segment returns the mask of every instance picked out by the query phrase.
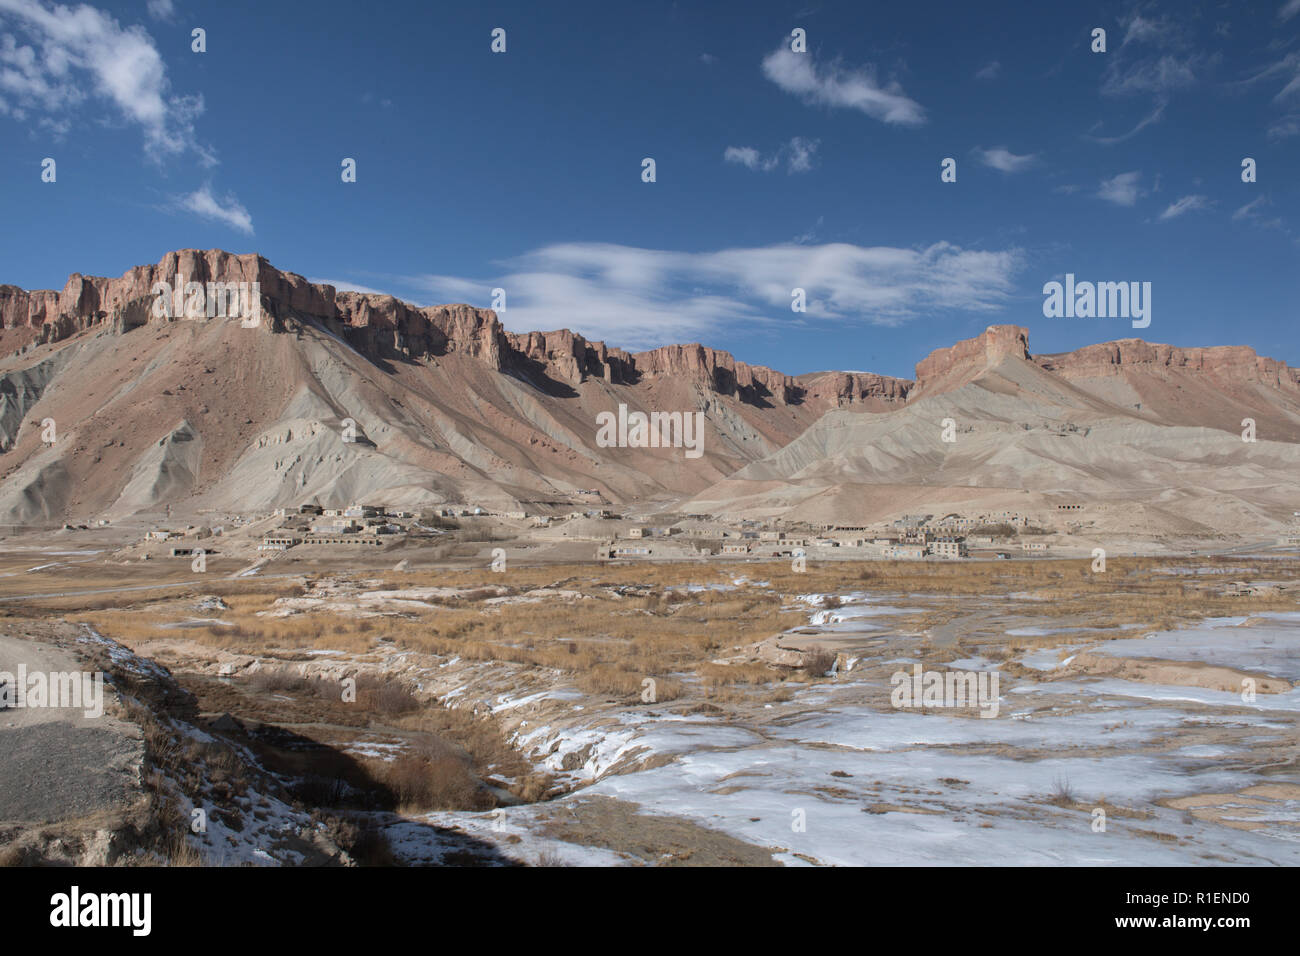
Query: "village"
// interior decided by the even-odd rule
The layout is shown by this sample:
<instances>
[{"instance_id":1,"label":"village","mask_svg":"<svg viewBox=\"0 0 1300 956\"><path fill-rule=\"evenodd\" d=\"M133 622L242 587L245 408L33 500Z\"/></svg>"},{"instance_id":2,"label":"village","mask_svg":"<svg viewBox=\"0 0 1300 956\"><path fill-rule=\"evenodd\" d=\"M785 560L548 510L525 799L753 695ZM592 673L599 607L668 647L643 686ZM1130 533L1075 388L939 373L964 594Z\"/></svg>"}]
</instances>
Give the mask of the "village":
<instances>
[{"instance_id":1,"label":"village","mask_svg":"<svg viewBox=\"0 0 1300 956\"><path fill-rule=\"evenodd\" d=\"M1073 538L1080 523L1071 521L1058 528L1015 511L901 515L886 521L810 524L805 522L668 512L632 513L610 507L586 507L570 501L570 511L549 503L546 515L529 509L499 510L474 504L450 503L410 510L375 502L328 508L312 503L279 508L268 514L218 516L209 522L150 528L137 546L141 559L257 554L266 559L292 551L296 557L404 550L448 542L495 544L540 556L563 547L565 557L606 562L695 560L711 557L741 561L771 559L960 561L974 558L991 559L1087 553L1089 541ZM1080 506L1062 505L1061 512L1077 513Z\"/></svg>"}]
</instances>

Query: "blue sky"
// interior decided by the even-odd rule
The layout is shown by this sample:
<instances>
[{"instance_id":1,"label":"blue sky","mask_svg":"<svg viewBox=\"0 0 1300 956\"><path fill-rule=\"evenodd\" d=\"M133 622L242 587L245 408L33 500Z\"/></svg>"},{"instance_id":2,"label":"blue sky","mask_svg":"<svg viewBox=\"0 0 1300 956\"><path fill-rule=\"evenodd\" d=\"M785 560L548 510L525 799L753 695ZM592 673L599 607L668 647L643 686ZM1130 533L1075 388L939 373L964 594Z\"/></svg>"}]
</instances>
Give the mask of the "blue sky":
<instances>
[{"instance_id":1,"label":"blue sky","mask_svg":"<svg viewBox=\"0 0 1300 956\"><path fill-rule=\"evenodd\" d=\"M1300 366L1297 301L1300 296L1300 0L1241 3L472 3L283 3L182 0L61 6L31 0L0 0L0 203L8 227L0 241L0 282L59 289L70 271L113 276L184 246L261 253L278 266L344 287L388 292L422 305L456 300L489 306L493 287L506 289L505 325L514 330L569 328L624 348L697 340L793 374L833 367L907 376L923 354L1000 322L1027 326L1036 353L1129 336L1182 345L1243 344ZM1136 332L1125 319L1044 318L1042 285L1069 272L1081 280L1151 282L1152 326ZM1241 182L1242 158L1257 160L1257 183ZM806 288L807 312L790 311L792 288ZM956 159L957 182L940 182L940 162ZM340 181L343 158L357 160L357 182ZM41 182L43 158L57 160L57 182ZM491 30L506 29L506 53L491 52ZM1091 52L1093 28L1106 29L1107 52ZM191 52L193 28L206 29L206 53ZM792 29L806 30L807 52L791 51ZM656 160L656 183L642 182L643 158Z\"/></svg>"}]
</instances>

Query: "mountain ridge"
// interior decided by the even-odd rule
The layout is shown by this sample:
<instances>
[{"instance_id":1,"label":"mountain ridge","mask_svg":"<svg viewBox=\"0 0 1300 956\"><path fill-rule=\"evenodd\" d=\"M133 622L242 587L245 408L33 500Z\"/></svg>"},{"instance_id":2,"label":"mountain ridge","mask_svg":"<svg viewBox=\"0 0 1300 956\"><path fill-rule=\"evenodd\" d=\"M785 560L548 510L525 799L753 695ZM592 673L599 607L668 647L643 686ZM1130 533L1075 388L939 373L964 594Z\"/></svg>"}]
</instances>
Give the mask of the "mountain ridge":
<instances>
[{"instance_id":1,"label":"mountain ridge","mask_svg":"<svg viewBox=\"0 0 1300 956\"><path fill-rule=\"evenodd\" d=\"M630 352L565 331L509 333L494 311L461 304L416 307L388 295L347 292L277 269L260 255L181 249L114 279L72 274L61 291L0 287L0 522L55 521L64 516L123 515L171 505L211 509L288 506L311 500L331 506L369 495L412 504L471 500L513 510L545 501L558 507L593 489L610 502L669 507L689 499L725 504L727 482L800 482L808 447L841 449L853 465L815 468L816 481L862 486L926 480L924 462L934 460L926 421L887 465L815 436L822 420L839 428L879 421L883 435L953 395L952 415L966 429L993 413L1001 428L1019 414L1040 423L1104 420L1117 436L1143 428L1203 429L1235 435L1249 417L1264 441L1300 443L1300 372L1247 346L1177 347L1124 338L1063 353L1033 355L1025 327L1001 324L921 358L914 380L839 370L790 376L695 342ZM685 463L671 448L600 448L595 437L596 416L624 405L635 411L699 412L707 426L703 456ZM262 323L249 329L234 321L186 321L154 315L154 283L257 282ZM1053 458L1035 443L1025 466L1074 474L1106 467ZM1015 474L971 459L957 486L991 476L1006 484ZM59 442L42 440L45 419L58 423ZM339 441L349 426L358 439ZM788 474L782 462L804 462ZM1176 475L1162 463L1152 473Z\"/></svg>"}]
</instances>

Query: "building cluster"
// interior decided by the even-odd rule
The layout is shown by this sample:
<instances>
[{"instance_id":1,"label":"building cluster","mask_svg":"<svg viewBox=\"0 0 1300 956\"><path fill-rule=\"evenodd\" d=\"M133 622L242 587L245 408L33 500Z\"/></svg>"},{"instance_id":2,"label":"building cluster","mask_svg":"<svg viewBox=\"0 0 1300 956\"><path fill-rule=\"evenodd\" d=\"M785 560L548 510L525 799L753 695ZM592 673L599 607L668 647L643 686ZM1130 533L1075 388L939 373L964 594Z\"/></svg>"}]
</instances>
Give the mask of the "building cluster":
<instances>
[{"instance_id":1,"label":"building cluster","mask_svg":"<svg viewBox=\"0 0 1300 956\"><path fill-rule=\"evenodd\" d=\"M910 514L877 523L814 524L775 520L734 520L703 514L622 515L604 507L574 508L574 499L541 513L517 505L511 510L497 510L479 505L446 503L414 510L390 509L385 503L358 503L331 509L312 503L274 510L279 526L261 537L259 551L280 552L306 546L379 548L411 538L434 538L457 526L445 519L494 519L526 523L514 526L519 534L595 542L597 559L686 559L709 555L764 559L790 557L926 560L958 560L970 558L972 549L997 549L1017 540L1023 552L1046 552L1049 546L1039 535L1032 535L1027 516L1014 510L973 514ZM161 542L219 534L221 529L189 528L183 531L159 529L148 532L146 540ZM198 546L181 541L171 550L178 556L191 553ZM1295 526L1293 541L1300 544L1300 525ZM599 499L599 492L579 492ZM1076 510L1069 502L1061 510Z\"/></svg>"},{"instance_id":2,"label":"building cluster","mask_svg":"<svg viewBox=\"0 0 1300 956\"><path fill-rule=\"evenodd\" d=\"M874 534L866 527L821 526L817 532L753 527L751 521L731 528L651 527L637 525L629 528L615 539L605 541L596 548L598 559L637 558L685 558L713 554L764 559L806 556L828 558L833 556L886 559L961 559L970 557L966 537L939 533L912 525L904 534L881 530Z\"/></svg>"}]
</instances>

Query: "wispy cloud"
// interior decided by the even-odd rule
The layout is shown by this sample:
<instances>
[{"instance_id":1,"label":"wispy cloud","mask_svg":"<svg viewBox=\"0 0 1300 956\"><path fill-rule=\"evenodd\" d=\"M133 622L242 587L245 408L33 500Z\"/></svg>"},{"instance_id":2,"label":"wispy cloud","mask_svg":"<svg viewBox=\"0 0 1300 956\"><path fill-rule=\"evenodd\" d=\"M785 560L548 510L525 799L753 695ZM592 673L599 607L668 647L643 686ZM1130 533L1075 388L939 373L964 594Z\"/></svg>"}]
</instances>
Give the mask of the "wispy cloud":
<instances>
[{"instance_id":1,"label":"wispy cloud","mask_svg":"<svg viewBox=\"0 0 1300 956\"><path fill-rule=\"evenodd\" d=\"M724 162L742 165L752 170L760 170L767 171L776 167L777 161L775 156L770 157L765 161L757 149L750 147L742 147L728 146L724 151Z\"/></svg>"},{"instance_id":2,"label":"wispy cloud","mask_svg":"<svg viewBox=\"0 0 1300 956\"><path fill-rule=\"evenodd\" d=\"M786 150L787 168L789 173L804 172L812 169L814 156L820 144L818 140L810 140L800 137L793 137L787 145Z\"/></svg>"},{"instance_id":3,"label":"wispy cloud","mask_svg":"<svg viewBox=\"0 0 1300 956\"><path fill-rule=\"evenodd\" d=\"M1288 0L1279 8L1278 15L1278 19L1284 23L1300 13L1300 0Z\"/></svg>"},{"instance_id":4,"label":"wispy cloud","mask_svg":"<svg viewBox=\"0 0 1300 956\"><path fill-rule=\"evenodd\" d=\"M869 66L854 70L846 68L836 61L819 67L811 52L795 53L784 44L763 60L762 67L764 75L784 91L799 96L809 103L836 108L853 109L886 123L912 126L923 125L926 121L924 108L905 94L896 80L883 85L878 82L873 68Z\"/></svg>"},{"instance_id":5,"label":"wispy cloud","mask_svg":"<svg viewBox=\"0 0 1300 956\"><path fill-rule=\"evenodd\" d=\"M1001 69L1001 65L999 61L994 60L981 67L974 75L976 79L985 80L991 80L996 78L999 74Z\"/></svg>"},{"instance_id":6,"label":"wispy cloud","mask_svg":"<svg viewBox=\"0 0 1300 956\"><path fill-rule=\"evenodd\" d=\"M1191 87L1197 82L1197 67L1202 59L1196 56L1181 58L1168 54L1144 59L1134 63L1122 61L1118 54L1106 71L1102 88L1103 95L1118 96L1143 93L1156 94L1167 94Z\"/></svg>"},{"instance_id":7,"label":"wispy cloud","mask_svg":"<svg viewBox=\"0 0 1300 956\"><path fill-rule=\"evenodd\" d=\"M1294 114L1282 117L1272 123L1268 129L1266 135L1271 140L1278 140L1292 137L1300 134L1300 114Z\"/></svg>"},{"instance_id":8,"label":"wispy cloud","mask_svg":"<svg viewBox=\"0 0 1300 956\"><path fill-rule=\"evenodd\" d=\"M986 166L1008 173L1017 173L1029 168L1037 162L1037 154L1016 155L1004 147L996 147L989 149L977 147L972 151L978 160Z\"/></svg>"},{"instance_id":9,"label":"wispy cloud","mask_svg":"<svg viewBox=\"0 0 1300 956\"><path fill-rule=\"evenodd\" d=\"M1124 30L1120 46L1107 54L1100 92L1107 97L1149 96L1153 98L1152 110L1125 134L1108 137L1087 136L1093 141L1105 145L1125 142L1160 120L1171 97L1198 84L1222 58L1220 52L1207 53L1194 49L1191 32L1182 19L1168 16L1157 17L1135 13L1126 20L1120 20Z\"/></svg>"},{"instance_id":10,"label":"wispy cloud","mask_svg":"<svg viewBox=\"0 0 1300 956\"><path fill-rule=\"evenodd\" d=\"M1178 20L1165 16L1157 18L1144 16L1136 12L1124 24L1124 34L1121 44L1121 49L1132 43L1147 43L1158 47L1185 46L1187 41L1185 30Z\"/></svg>"},{"instance_id":11,"label":"wispy cloud","mask_svg":"<svg viewBox=\"0 0 1300 956\"><path fill-rule=\"evenodd\" d=\"M173 0L148 0L146 7L149 15L155 19L166 22L173 22L175 18L175 9Z\"/></svg>"},{"instance_id":12,"label":"wispy cloud","mask_svg":"<svg viewBox=\"0 0 1300 956\"><path fill-rule=\"evenodd\" d=\"M1087 138L1099 144L1106 145L1113 145L1126 141L1139 133L1145 128L1161 119L1167 104L1166 100L1158 98L1152 112L1143 118L1128 132L1117 136L1105 137L1087 135Z\"/></svg>"},{"instance_id":13,"label":"wispy cloud","mask_svg":"<svg viewBox=\"0 0 1300 956\"><path fill-rule=\"evenodd\" d=\"M1271 200L1266 196L1261 196L1238 208L1232 215L1232 220L1252 223L1263 228L1271 228L1284 229L1284 224L1280 217L1267 217L1263 210L1271 205Z\"/></svg>"},{"instance_id":14,"label":"wispy cloud","mask_svg":"<svg viewBox=\"0 0 1300 956\"><path fill-rule=\"evenodd\" d=\"M234 195L228 194L219 200L213 194L208 183L193 193L176 198L176 208L190 212L202 218L223 224L251 236L254 232L251 216Z\"/></svg>"},{"instance_id":15,"label":"wispy cloud","mask_svg":"<svg viewBox=\"0 0 1300 956\"><path fill-rule=\"evenodd\" d=\"M1276 90L1271 101L1275 105L1281 107L1285 113L1271 122L1267 130L1267 137L1271 140L1281 140L1300 133L1300 113L1295 112L1300 99L1300 52L1293 51L1278 59L1264 65L1239 81L1229 84L1231 88L1244 90L1259 85L1270 86Z\"/></svg>"},{"instance_id":16,"label":"wispy cloud","mask_svg":"<svg viewBox=\"0 0 1300 956\"><path fill-rule=\"evenodd\" d=\"M1140 178L1140 171L1133 171L1119 174L1111 178L1102 181L1097 193L1097 197L1122 206L1134 206L1139 196L1138 182Z\"/></svg>"},{"instance_id":17,"label":"wispy cloud","mask_svg":"<svg viewBox=\"0 0 1300 956\"><path fill-rule=\"evenodd\" d=\"M1161 221L1176 218L1188 212L1205 209L1212 204L1206 196L1197 194L1181 197L1169 205L1158 217Z\"/></svg>"},{"instance_id":18,"label":"wispy cloud","mask_svg":"<svg viewBox=\"0 0 1300 956\"><path fill-rule=\"evenodd\" d=\"M813 168L815 155L820 144L819 140L809 140L802 137L795 137L771 154L764 156L756 148L728 146L724 151L723 157L725 162L741 165L755 171L769 172L779 167L784 159L788 174L807 172Z\"/></svg>"},{"instance_id":19,"label":"wispy cloud","mask_svg":"<svg viewBox=\"0 0 1300 956\"><path fill-rule=\"evenodd\" d=\"M46 7L32 0L0 0L0 23L12 31L0 35L0 111L24 120L29 112L66 113L95 98L109 103L125 120L143 130L146 154L155 161L193 151L206 163L216 162L210 149L198 143L193 122L203 111L202 97L173 95L162 57L149 34L140 26L123 27L109 14L86 5Z\"/></svg>"},{"instance_id":20,"label":"wispy cloud","mask_svg":"<svg viewBox=\"0 0 1300 956\"><path fill-rule=\"evenodd\" d=\"M807 244L815 241L819 231L822 227L824 223L824 216L819 216L813 226L803 233L792 238L794 242L800 244Z\"/></svg>"},{"instance_id":21,"label":"wispy cloud","mask_svg":"<svg viewBox=\"0 0 1300 956\"><path fill-rule=\"evenodd\" d=\"M487 280L435 274L405 280L435 299L487 303L493 286L506 289L509 307L502 320L515 330L567 328L626 347L650 347L668 342L698 340L716 335L720 326L754 327L789 319L792 288L806 289L807 313L797 318L898 325L921 315L951 310L996 311L1007 303L1023 256L1018 250L976 251L941 242L922 248L863 247L840 243L809 245L795 243L697 253L676 252L598 243L549 245L505 264L506 273Z\"/></svg>"}]
</instances>

